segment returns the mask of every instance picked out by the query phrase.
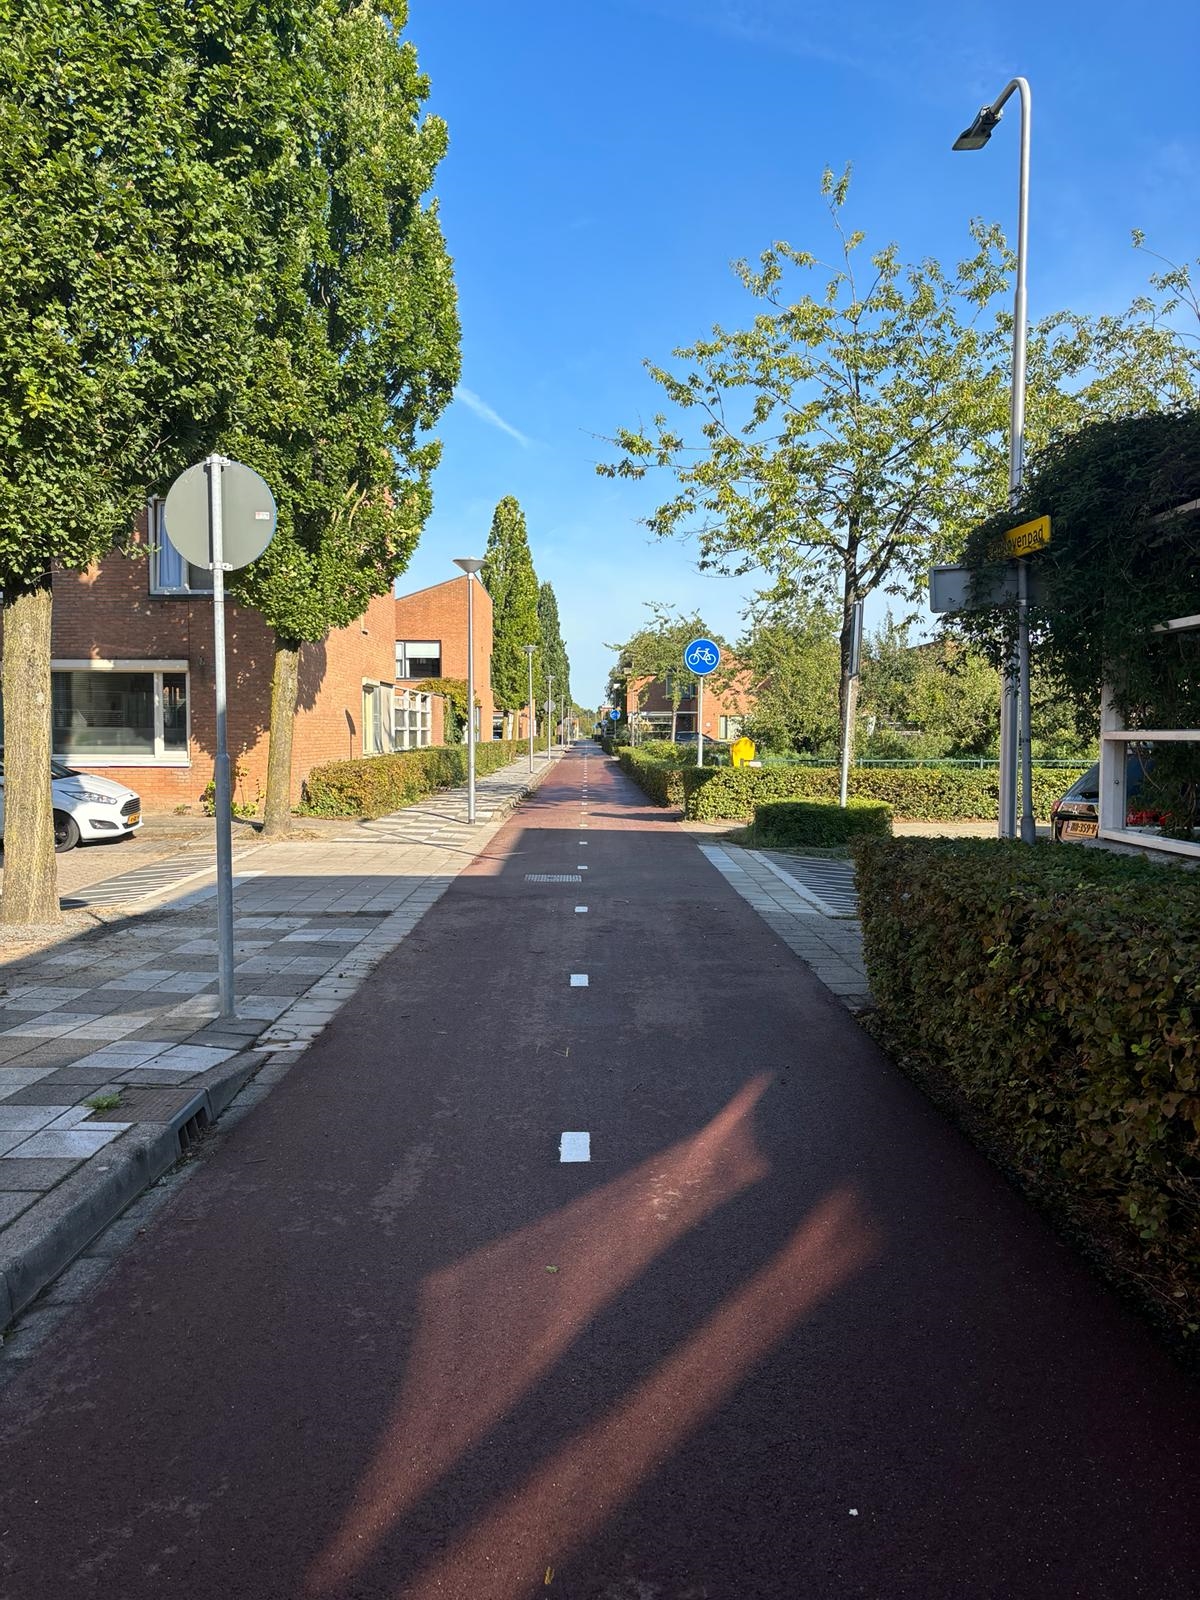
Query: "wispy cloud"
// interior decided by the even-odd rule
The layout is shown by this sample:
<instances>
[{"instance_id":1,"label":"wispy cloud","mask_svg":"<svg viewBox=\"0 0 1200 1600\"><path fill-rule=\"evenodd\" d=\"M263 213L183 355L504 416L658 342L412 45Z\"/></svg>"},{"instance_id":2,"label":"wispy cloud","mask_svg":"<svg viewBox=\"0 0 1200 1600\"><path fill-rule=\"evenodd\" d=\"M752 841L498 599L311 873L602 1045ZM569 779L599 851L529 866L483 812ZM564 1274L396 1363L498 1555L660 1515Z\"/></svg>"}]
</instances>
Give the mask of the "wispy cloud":
<instances>
[{"instance_id":1,"label":"wispy cloud","mask_svg":"<svg viewBox=\"0 0 1200 1600\"><path fill-rule=\"evenodd\" d=\"M530 447L534 441L503 418L475 392L465 386L457 385L455 392L455 398L461 401L476 415L484 421L510 436L525 448Z\"/></svg>"}]
</instances>

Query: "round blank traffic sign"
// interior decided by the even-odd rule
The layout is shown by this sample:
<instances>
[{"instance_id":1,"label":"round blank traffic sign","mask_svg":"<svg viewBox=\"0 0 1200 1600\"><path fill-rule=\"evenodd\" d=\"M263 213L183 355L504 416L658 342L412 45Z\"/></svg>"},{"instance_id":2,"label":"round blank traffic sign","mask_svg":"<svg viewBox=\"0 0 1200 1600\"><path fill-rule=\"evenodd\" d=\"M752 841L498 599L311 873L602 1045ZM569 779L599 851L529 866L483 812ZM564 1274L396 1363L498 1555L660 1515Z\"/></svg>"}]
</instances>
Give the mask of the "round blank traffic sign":
<instances>
[{"instance_id":1,"label":"round blank traffic sign","mask_svg":"<svg viewBox=\"0 0 1200 1600\"><path fill-rule=\"evenodd\" d=\"M261 476L241 463L225 460L221 468L222 520L222 558L225 565L236 570L249 564L264 552L276 531L276 507L270 489ZM164 505L165 528L172 545L192 565L204 567L210 565L209 486L210 462L205 460L184 471L171 486Z\"/></svg>"}]
</instances>

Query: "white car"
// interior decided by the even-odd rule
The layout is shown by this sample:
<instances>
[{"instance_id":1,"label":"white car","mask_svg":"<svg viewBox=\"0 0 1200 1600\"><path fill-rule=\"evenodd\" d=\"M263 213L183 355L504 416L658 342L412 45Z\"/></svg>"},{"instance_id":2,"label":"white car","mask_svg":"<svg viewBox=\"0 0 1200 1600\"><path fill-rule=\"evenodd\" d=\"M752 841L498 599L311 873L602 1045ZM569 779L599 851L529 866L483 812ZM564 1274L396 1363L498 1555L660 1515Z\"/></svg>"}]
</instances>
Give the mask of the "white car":
<instances>
[{"instance_id":1,"label":"white car","mask_svg":"<svg viewBox=\"0 0 1200 1600\"><path fill-rule=\"evenodd\" d=\"M59 854L82 842L127 837L142 826L140 798L136 793L115 781L93 774L74 771L55 758L51 760L51 780L55 850ZM0 837L4 830L4 793L3 752L0 748Z\"/></svg>"}]
</instances>

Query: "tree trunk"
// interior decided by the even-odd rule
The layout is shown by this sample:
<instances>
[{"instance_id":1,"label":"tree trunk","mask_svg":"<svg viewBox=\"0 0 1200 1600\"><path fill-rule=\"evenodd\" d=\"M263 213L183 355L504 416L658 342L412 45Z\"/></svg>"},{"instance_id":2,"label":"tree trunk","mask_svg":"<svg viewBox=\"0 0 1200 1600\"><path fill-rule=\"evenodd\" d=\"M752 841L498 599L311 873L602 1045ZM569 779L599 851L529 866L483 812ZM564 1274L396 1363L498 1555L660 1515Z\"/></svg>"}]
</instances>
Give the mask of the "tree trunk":
<instances>
[{"instance_id":1,"label":"tree trunk","mask_svg":"<svg viewBox=\"0 0 1200 1600\"><path fill-rule=\"evenodd\" d=\"M267 785L264 809L264 836L269 837L285 833L291 826L291 792L293 739L298 690L299 644L276 638L271 700Z\"/></svg>"},{"instance_id":2,"label":"tree trunk","mask_svg":"<svg viewBox=\"0 0 1200 1600\"><path fill-rule=\"evenodd\" d=\"M677 703L672 702L672 711L671 741L674 745L677 735L677 729L678 707Z\"/></svg>"},{"instance_id":3,"label":"tree trunk","mask_svg":"<svg viewBox=\"0 0 1200 1600\"><path fill-rule=\"evenodd\" d=\"M52 749L51 718L51 648L52 588L48 572L31 587L6 586L3 598L3 651L2 690L4 713L4 879L0 923L8 927L51 924L61 922L54 846L50 764Z\"/></svg>"}]
</instances>

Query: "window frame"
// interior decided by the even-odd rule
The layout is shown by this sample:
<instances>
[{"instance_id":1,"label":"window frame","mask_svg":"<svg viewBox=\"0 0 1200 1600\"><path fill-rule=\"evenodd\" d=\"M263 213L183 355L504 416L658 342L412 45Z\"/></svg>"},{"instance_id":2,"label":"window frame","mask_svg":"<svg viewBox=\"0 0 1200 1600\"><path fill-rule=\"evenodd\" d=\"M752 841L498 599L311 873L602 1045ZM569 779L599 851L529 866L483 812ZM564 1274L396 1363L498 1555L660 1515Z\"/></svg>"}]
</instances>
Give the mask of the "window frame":
<instances>
[{"instance_id":1,"label":"window frame","mask_svg":"<svg viewBox=\"0 0 1200 1600\"><path fill-rule=\"evenodd\" d=\"M1200 743L1200 729L1129 729L1114 703L1112 687L1106 684L1102 697L1099 766L1098 839L1194 858L1200 857L1200 842L1174 839L1128 826L1127 771L1127 746L1171 742ZM1172 619L1155 627L1155 633L1200 632L1200 615Z\"/></svg>"},{"instance_id":2,"label":"window frame","mask_svg":"<svg viewBox=\"0 0 1200 1600\"><path fill-rule=\"evenodd\" d=\"M364 680L362 682L361 706L362 718L361 751L363 756L371 757L393 753L396 749L395 687L393 683L381 680ZM367 747L369 730L372 749Z\"/></svg>"},{"instance_id":3,"label":"window frame","mask_svg":"<svg viewBox=\"0 0 1200 1600\"><path fill-rule=\"evenodd\" d=\"M398 638L395 642L396 653L395 658L396 680L408 682L442 678L443 641L439 639L410 640ZM436 648L436 657L430 655L420 658L429 661L436 660L437 670L414 672L410 670L410 660L409 653L413 646L432 646ZM400 659L403 651L403 663Z\"/></svg>"},{"instance_id":4,"label":"window frame","mask_svg":"<svg viewBox=\"0 0 1200 1600\"><path fill-rule=\"evenodd\" d=\"M160 573L160 554L163 543L170 544L165 528L164 512L165 500L156 496L149 500L147 510L149 592L156 597L212 598L212 573L208 573L208 585L197 585L189 581L178 584L163 584ZM186 580L190 580L192 573L203 570L186 560L172 545L172 550L180 562Z\"/></svg>"},{"instance_id":5,"label":"window frame","mask_svg":"<svg viewBox=\"0 0 1200 1600\"><path fill-rule=\"evenodd\" d=\"M58 673L105 672L146 675L153 678L154 754L130 752L111 754L87 751L68 752L52 746L52 754L72 766L103 768L169 768L186 769L191 767L192 675L189 662L182 659L134 659L54 658L51 662L51 675ZM182 750L168 750L165 743L163 688L163 675L182 675L185 680L186 715L184 746Z\"/></svg>"}]
</instances>

